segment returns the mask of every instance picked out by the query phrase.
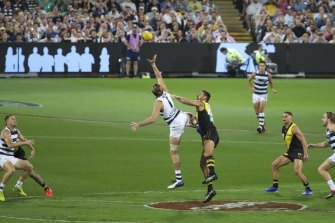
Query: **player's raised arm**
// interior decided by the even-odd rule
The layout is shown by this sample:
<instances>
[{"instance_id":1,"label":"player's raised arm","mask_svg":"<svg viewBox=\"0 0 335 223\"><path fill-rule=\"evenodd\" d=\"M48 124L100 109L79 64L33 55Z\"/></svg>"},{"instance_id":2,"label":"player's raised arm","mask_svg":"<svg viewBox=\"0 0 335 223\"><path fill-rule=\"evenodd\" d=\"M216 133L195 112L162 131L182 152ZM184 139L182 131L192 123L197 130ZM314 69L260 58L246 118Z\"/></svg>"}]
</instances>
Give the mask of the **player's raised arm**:
<instances>
[{"instance_id":1,"label":"player's raised arm","mask_svg":"<svg viewBox=\"0 0 335 223\"><path fill-rule=\"evenodd\" d=\"M180 96L174 95L172 95L172 98L176 99L182 103L186 105L198 107L200 107L204 105L203 102L202 102L199 100L191 100Z\"/></svg>"},{"instance_id":2,"label":"player's raised arm","mask_svg":"<svg viewBox=\"0 0 335 223\"><path fill-rule=\"evenodd\" d=\"M168 89L163 80L162 73L158 68L155 62L156 62L157 55L156 53L152 59L147 59L147 60L150 64L152 67L156 78L159 85L161 85L164 91L168 92Z\"/></svg>"}]
</instances>

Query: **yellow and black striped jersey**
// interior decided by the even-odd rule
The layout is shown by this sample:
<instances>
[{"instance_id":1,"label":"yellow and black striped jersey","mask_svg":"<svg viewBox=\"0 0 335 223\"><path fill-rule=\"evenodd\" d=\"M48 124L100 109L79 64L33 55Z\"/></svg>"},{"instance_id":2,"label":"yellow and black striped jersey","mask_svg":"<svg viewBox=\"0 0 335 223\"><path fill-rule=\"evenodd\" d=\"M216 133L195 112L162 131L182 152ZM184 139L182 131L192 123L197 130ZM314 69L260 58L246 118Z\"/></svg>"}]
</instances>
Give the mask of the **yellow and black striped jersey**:
<instances>
[{"instance_id":1,"label":"yellow and black striped jersey","mask_svg":"<svg viewBox=\"0 0 335 223\"><path fill-rule=\"evenodd\" d=\"M285 128L285 126L283 126L282 131L282 136L285 142L286 147L286 151L289 151L291 149L302 149L303 147L301 142L297 137L292 131L293 127L297 126L295 125L297 124L291 123L288 128Z\"/></svg>"}]
</instances>

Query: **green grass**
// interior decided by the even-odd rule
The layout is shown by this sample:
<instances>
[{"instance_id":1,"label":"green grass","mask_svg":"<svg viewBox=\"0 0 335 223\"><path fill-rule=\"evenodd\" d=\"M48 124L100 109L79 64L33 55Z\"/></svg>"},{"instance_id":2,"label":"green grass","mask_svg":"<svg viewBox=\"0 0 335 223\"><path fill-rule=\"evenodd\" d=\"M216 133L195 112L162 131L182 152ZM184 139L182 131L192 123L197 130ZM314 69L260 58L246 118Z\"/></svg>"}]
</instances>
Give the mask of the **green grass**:
<instances>
[{"instance_id":1,"label":"green grass","mask_svg":"<svg viewBox=\"0 0 335 223\"><path fill-rule=\"evenodd\" d=\"M198 166L201 149L200 138L193 129L186 129L180 149L185 187L172 191L165 190L169 182L174 176L168 148L168 126L160 119L153 125L141 128L135 133L130 130L129 122L142 120L151 114L154 98L150 90L155 80L117 79L2 79L0 83L1 100L28 102L42 104L41 108L27 107L0 107L1 118L8 113L16 114L18 127L26 136L35 140L37 152L36 157L31 160L36 171L40 173L54 191L54 197L50 199L44 197L42 189L30 179L25 180L24 190L32 197L20 199L10 190L18 178L19 172L15 173L5 188L6 202L0 203L0 222L126 222L155 223L180 222L184 223L207 222L333 222L335 207L334 199L329 201L324 199L329 189L317 172L317 166L332 154L330 149L310 150L310 160L306 162L303 170L309 180L314 193L312 197L302 197L303 187L294 174L292 164L282 168L280 178L280 192L275 194L266 194L262 191L271 184L271 162L285 150L280 131L282 126L281 116L283 112L289 110L295 115L295 121L302 130L308 142L320 142L325 140L325 130L321 123L321 116L326 111L334 111L334 102L333 91L335 80L275 79L274 83L279 92L278 96L270 93L268 105L266 109L267 131L263 136L256 133L257 121L252 107L251 96L246 79L166 79L170 92L193 99L200 90L205 89L211 92L212 98L210 102L221 139L221 142L215 152L217 172L220 178L215 185L218 192L215 200L264 201L272 201L296 203L307 205L307 210L291 212L207 212L158 210L145 207L148 203L169 201L202 200L206 189L201 183L202 174ZM194 108L188 107L175 102L181 110L194 112Z\"/></svg>"}]
</instances>

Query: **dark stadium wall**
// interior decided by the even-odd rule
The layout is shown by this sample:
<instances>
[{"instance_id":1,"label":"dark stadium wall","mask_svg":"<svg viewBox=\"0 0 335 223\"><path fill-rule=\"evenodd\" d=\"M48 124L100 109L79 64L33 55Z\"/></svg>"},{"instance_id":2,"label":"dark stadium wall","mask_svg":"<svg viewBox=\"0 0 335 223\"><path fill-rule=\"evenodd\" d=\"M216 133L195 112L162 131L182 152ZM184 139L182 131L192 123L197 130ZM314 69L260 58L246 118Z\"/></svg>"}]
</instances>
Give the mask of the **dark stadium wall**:
<instances>
[{"instance_id":1,"label":"dark stadium wall","mask_svg":"<svg viewBox=\"0 0 335 223\"><path fill-rule=\"evenodd\" d=\"M0 73L10 74L25 73L38 73L40 77L44 74L51 74L65 76L70 73L72 77L78 74L78 76L96 74L120 74L120 59L124 58L126 51L126 47L122 44L115 43L109 44L83 43L72 44L70 43L28 43L22 44L9 43L5 44L0 44L1 49L0 54ZM226 43L218 44L197 44L185 43L175 44L163 43L159 44L149 43L145 43L141 49L141 61L139 67L140 72L147 72L151 71L149 65L145 60L152 57L154 54L158 54L159 59L157 61L159 68L164 72L178 75L178 73L191 73L196 72L205 74L216 73L225 73L225 56L218 50L222 47L233 48L238 50L247 62L242 68L249 72L254 71L254 66L250 54L257 49L257 44L253 43L238 43L230 44ZM329 73L335 74L335 68L332 57L335 53L335 45L329 44L264 44L270 59L277 64L279 73L294 73L301 72L318 74Z\"/></svg>"}]
</instances>

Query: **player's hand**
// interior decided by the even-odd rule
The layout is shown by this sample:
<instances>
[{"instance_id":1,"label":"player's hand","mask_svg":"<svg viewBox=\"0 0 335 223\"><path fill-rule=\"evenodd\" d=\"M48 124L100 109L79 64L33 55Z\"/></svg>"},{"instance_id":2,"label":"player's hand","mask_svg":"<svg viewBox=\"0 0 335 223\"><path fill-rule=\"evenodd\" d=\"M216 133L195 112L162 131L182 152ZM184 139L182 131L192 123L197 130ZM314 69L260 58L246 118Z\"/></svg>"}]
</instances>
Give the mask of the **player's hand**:
<instances>
[{"instance_id":1,"label":"player's hand","mask_svg":"<svg viewBox=\"0 0 335 223\"><path fill-rule=\"evenodd\" d=\"M272 89L272 92L276 94L278 93L276 89Z\"/></svg>"},{"instance_id":2,"label":"player's hand","mask_svg":"<svg viewBox=\"0 0 335 223\"><path fill-rule=\"evenodd\" d=\"M252 88L254 87L250 88L250 90L253 94L254 92L254 88Z\"/></svg>"},{"instance_id":3,"label":"player's hand","mask_svg":"<svg viewBox=\"0 0 335 223\"><path fill-rule=\"evenodd\" d=\"M147 59L147 61L151 64L155 64L156 58L157 58L157 54L155 54L152 59Z\"/></svg>"},{"instance_id":4,"label":"player's hand","mask_svg":"<svg viewBox=\"0 0 335 223\"><path fill-rule=\"evenodd\" d=\"M31 146L35 143L34 140L27 140L23 141L25 145Z\"/></svg>"},{"instance_id":5,"label":"player's hand","mask_svg":"<svg viewBox=\"0 0 335 223\"><path fill-rule=\"evenodd\" d=\"M29 159L33 158L35 155L35 150L34 149L32 150L31 151Z\"/></svg>"},{"instance_id":6,"label":"player's hand","mask_svg":"<svg viewBox=\"0 0 335 223\"><path fill-rule=\"evenodd\" d=\"M132 129L134 132L140 127L139 124L140 123L133 122L130 124Z\"/></svg>"},{"instance_id":7,"label":"player's hand","mask_svg":"<svg viewBox=\"0 0 335 223\"><path fill-rule=\"evenodd\" d=\"M309 157L308 154L309 153L304 153L304 155L303 160L306 161L307 161Z\"/></svg>"}]
</instances>

